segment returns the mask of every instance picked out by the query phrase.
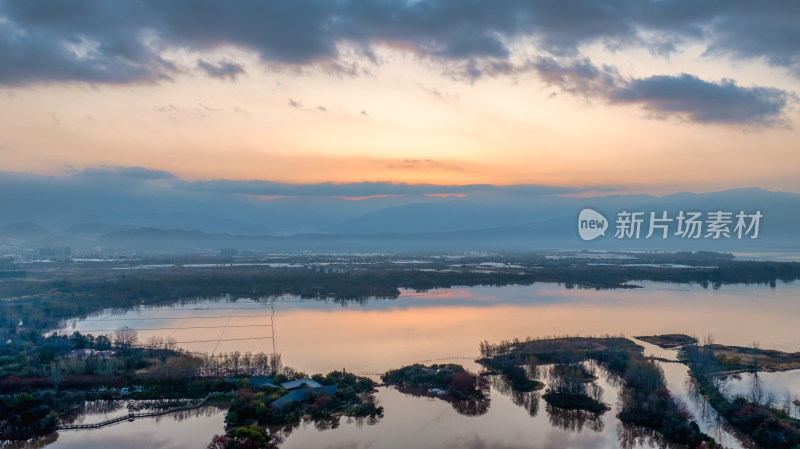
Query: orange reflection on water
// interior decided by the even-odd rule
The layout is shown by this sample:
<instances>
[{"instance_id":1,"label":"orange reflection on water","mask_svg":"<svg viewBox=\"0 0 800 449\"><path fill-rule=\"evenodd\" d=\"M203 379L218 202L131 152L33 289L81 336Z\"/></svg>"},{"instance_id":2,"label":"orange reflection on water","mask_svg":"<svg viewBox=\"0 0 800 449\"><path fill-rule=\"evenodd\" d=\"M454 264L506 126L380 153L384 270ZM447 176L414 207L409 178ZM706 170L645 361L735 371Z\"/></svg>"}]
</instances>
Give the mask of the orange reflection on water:
<instances>
[{"instance_id":1,"label":"orange reflection on water","mask_svg":"<svg viewBox=\"0 0 800 449\"><path fill-rule=\"evenodd\" d=\"M276 303L274 320L277 351L281 353L285 364L307 372L327 372L338 368L365 373L378 373L407 364L456 357L467 358L458 362L474 367L470 361L478 356L480 341L495 343L505 339L559 335L649 335L661 333L713 334L718 342L746 346L756 339L764 348L797 351L796 317L800 315L800 302L796 301L800 285L789 284L773 289L763 286L729 286L716 290L660 284L666 288L600 291L563 289L552 283L529 286L458 288L417 297L411 291L395 300L375 300L343 307L338 303L314 301ZM181 342L201 342L181 344L185 349L201 352L273 352L272 319L263 309L247 309L255 304L239 301L237 311L210 310L216 307L232 307L231 303L197 304L186 310L149 310L124 314L130 321L116 321L116 326L127 325L141 328L170 326L178 329L139 331L141 343L151 336L172 337ZM89 331L109 323L78 322L77 329Z\"/></svg>"},{"instance_id":2,"label":"orange reflection on water","mask_svg":"<svg viewBox=\"0 0 800 449\"><path fill-rule=\"evenodd\" d=\"M745 345L754 339L775 348L797 350L792 317L800 316L800 306L795 301L723 297L727 304L721 305L719 292L705 292L686 295L682 292L640 291L634 292L568 291L572 293L588 294L589 301L577 299L564 303L535 303L519 305L448 305L446 300L438 307L395 307L383 310L345 309L315 310L280 310L277 315L278 348L288 364L310 370L323 370L340 366L368 372L381 372L404 364L450 357L478 357L479 341L497 342L506 339L568 334L582 335L623 334L629 336L665 333L714 334L720 342ZM748 317L748 326L744 328L741 324L743 317Z\"/></svg>"}]
</instances>

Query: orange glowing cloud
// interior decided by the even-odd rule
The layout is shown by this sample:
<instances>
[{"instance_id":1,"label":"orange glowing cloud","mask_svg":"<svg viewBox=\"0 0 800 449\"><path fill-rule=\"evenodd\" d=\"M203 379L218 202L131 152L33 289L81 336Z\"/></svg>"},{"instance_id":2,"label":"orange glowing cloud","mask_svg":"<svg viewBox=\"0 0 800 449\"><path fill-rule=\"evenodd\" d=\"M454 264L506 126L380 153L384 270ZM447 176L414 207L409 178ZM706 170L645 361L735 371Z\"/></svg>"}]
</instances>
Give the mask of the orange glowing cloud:
<instances>
[{"instance_id":1,"label":"orange glowing cloud","mask_svg":"<svg viewBox=\"0 0 800 449\"><path fill-rule=\"evenodd\" d=\"M462 193L429 193L424 195L434 197L455 197L462 198L466 196L466 194Z\"/></svg>"},{"instance_id":2,"label":"orange glowing cloud","mask_svg":"<svg viewBox=\"0 0 800 449\"><path fill-rule=\"evenodd\" d=\"M244 194L242 195L248 198L252 198L264 201L270 201L279 199L296 198L295 196L281 195L264 195L248 194Z\"/></svg>"},{"instance_id":3,"label":"orange glowing cloud","mask_svg":"<svg viewBox=\"0 0 800 449\"><path fill-rule=\"evenodd\" d=\"M358 201L376 198L399 197L406 196L403 194L377 194L379 195L357 196L332 196L331 198L343 199L353 201Z\"/></svg>"}]
</instances>

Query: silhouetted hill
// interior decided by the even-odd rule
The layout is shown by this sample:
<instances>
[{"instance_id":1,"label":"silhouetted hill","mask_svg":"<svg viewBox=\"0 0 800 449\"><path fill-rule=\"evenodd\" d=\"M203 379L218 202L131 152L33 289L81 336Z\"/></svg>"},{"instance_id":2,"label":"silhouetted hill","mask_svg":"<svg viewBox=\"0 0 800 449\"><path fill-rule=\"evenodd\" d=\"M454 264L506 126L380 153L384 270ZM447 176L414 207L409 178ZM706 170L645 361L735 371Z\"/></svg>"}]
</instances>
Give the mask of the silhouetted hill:
<instances>
[{"instance_id":1,"label":"silhouetted hill","mask_svg":"<svg viewBox=\"0 0 800 449\"><path fill-rule=\"evenodd\" d=\"M64 235L69 236L95 239L111 233L130 229L131 226L115 225L97 222L89 222L85 223L79 223L72 226L64 231Z\"/></svg>"},{"instance_id":2,"label":"silhouetted hill","mask_svg":"<svg viewBox=\"0 0 800 449\"><path fill-rule=\"evenodd\" d=\"M0 189L17 193L0 197L0 210L5 223L16 223L1 230L0 235L25 240L32 247L57 242L78 248L109 247L168 251L229 248L286 251L364 251L525 250L542 248L643 249L733 251L741 249L800 249L800 195L753 188L703 193L679 193L660 197L642 194L586 197L577 189L527 185L509 186L474 185L468 186L449 186L373 183L292 185L262 181L186 181L173 176L154 179L136 177L121 169L62 177L53 177L0 172ZM709 211L762 213L759 239L682 239L672 234L669 239L644 238L647 228L639 240L613 238L619 212L666 213L674 219L679 211L700 211L705 219ZM588 242L578 239L577 216L586 207L602 213L610 224L606 236ZM63 238L42 239L50 234L41 226L65 230Z\"/></svg>"},{"instance_id":3,"label":"silhouetted hill","mask_svg":"<svg viewBox=\"0 0 800 449\"><path fill-rule=\"evenodd\" d=\"M35 223L29 222L19 222L10 224L0 229L0 236L4 237L28 240L45 237L51 233L48 230Z\"/></svg>"}]
</instances>

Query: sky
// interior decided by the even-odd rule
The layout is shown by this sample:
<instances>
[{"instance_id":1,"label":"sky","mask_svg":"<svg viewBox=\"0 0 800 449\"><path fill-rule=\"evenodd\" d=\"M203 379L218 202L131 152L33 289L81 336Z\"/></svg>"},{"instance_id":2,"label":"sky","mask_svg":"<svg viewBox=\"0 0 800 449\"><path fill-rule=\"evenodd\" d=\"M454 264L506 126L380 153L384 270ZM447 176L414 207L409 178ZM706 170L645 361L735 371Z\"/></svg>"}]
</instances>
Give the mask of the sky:
<instances>
[{"instance_id":1,"label":"sky","mask_svg":"<svg viewBox=\"0 0 800 449\"><path fill-rule=\"evenodd\" d=\"M591 0L527 1L451 0L286 0L282 1L146 0L0 0L0 172L64 177L96 170L121 173L136 169L186 180L268 181L283 184L399 183L454 186L480 184L553 186L593 193L616 192L662 194L753 187L800 193L800 110L800 1ZM256 194L268 199L272 192L261 189Z\"/></svg>"}]
</instances>

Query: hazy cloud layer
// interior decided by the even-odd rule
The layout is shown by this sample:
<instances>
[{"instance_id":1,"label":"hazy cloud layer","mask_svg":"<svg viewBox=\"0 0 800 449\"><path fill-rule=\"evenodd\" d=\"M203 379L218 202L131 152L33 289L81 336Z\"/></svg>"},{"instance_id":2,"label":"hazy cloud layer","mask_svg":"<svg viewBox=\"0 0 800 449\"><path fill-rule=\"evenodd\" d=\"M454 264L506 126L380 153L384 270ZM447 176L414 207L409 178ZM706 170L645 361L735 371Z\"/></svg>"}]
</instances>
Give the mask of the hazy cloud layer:
<instances>
[{"instance_id":1,"label":"hazy cloud layer","mask_svg":"<svg viewBox=\"0 0 800 449\"><path fill-rule=\"evenodd\" d=\"M24 249L67 245L79 250L102 246L163 251L176 240L190 239L181 244L188 250L216 248L265 249L272 251L347 251L362 250L420 251L462 250L477 246L491 250L565 246L572 247L579 242L574 229L577 212L588 206L610 217L619 210L761 210L769 223L760 239L741 243L763 248L796 243L800 195L747 189L700 194L676 194L659 198L647 195L611 195L588 198L554 194L580 191L575 189L530 185L504 186L479 185L453 186L393 184L389 183L307 184L296 185L261 181L193 181L179 179L166 172L134 167L100 167L58 176L0 172L0 191L14 193L0 196L0 243L18 245L19 232L4 232L6 224L33 222L21 229L42 227L54 234L25 244ZM326 234L278 247L274 238L260 244L249 238L234 240L228 235L220 235L209 241L202 236L145 229L133 233L142 239L136 242L102 239L105 234L139 228L180 229L218 234L268 235ZM676 248L697 250L697 241L681 247L679 238ZM387 237L417 235L422 239L413 244L406 238ZM353 236L329 247L329 237L340 238ZM731 251L730 239L715 250ZM351 240L359 236L369 236L364 244ZM617 246L612 237L606 244ZM464 195L440 197L456 193Z\"/></svg>"},{"instance_id":2,"label":"hazy cloud layer","mask_svg":"<svg viewBox=\"0 0 800 449\"><path fill-rule=\"evenodd\" d=\"M97 167L59 175L37 175L24 173L0 172L0 191L16 194L0 196L0 227L17 222L34 222L51 230L64 230L78 223L95 223L141 227L179 228L224 233L255 234L328 232L337 224L383 209L415 204L430 205L458 202L461 213L475 215L474 204L497 205L502 202L557 202L563 199L555 194L579 192L580 189L531 185L508 186L474 185L463 186L394 184L381 182L367 183L344 183L290 184L266 181L204 180L184 180L164 171L135 167ZM455 219L455 226L475 226L475 220ZM484 222L497 222L497 217L491 214L478 214ZM522 214L534 214L530 207L513 207ZM447 221L434 220L436 226L451 226ZM427 227L424 213L417 221ZM434 194L459 194L452 198ZM398 220L390 219L390 223L398 224Z\"/></svg>"},{"instance_id":3,"label":"hazy cloud layer","mask_svg":"<svg viewBox=\"0 0 800 449\"><path fill-rule=\"evenodd\" d=\"M0 184L11 183L29 183L38 185L63 186L90 184L109 184L100 190L110 191L119 188L128 189L133 183L142 186L154 185L174 193L191 192L218 195L242 195L276 197L360 197L390 195L413 195L467 193L501 191L513 194L530 195L545 195L577 193L587 189L538 185L522 185L498 186L487 184L455 185L417 184L377 182L292 184L258 180L201 180L193 181L181 179L166 171L137 167L95 167L74 171L64 176L46 176L7 172L0 172Z\"/></svg>"}]
</instances>

